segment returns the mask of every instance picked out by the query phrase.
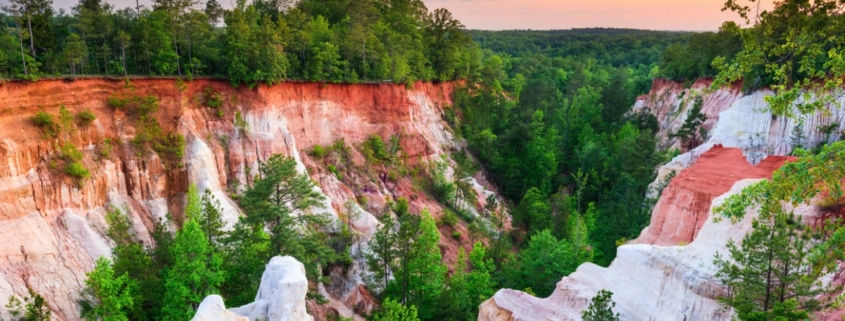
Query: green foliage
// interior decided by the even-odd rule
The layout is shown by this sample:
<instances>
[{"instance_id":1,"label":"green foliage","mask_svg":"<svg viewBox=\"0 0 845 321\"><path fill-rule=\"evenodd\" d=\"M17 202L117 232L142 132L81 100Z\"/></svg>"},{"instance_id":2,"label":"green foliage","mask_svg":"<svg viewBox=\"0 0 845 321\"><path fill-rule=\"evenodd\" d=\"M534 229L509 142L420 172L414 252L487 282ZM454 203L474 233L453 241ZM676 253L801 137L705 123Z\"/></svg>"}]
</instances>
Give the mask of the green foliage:
<instances>
[{"instance_id":1,"label":"green foliage","mask_svg":"<svg viewBox=\"0 0 845 321\"><path fill-rule=\"evenodd\" d=\"M620 317L618 313L614 314L612 309L615 307L615 303L612 299L612 292L602 289L592 298L588 309L582 312L582 317L584 321L619 321Z\"/></svg>"},{"instance_id":2,"label":"green foliage","mask_svg":"<svg viewBox=\"0 0 845 321\"><path fill-rule=\"evenodd\" d=\"M84 156L82 152L77 149L72 143L66 143L61 146L59 151L63 159L68 162L78 162L82 160Z\"/></svg>"},{"instance_id":3,"label":"green foliage","mask_svg":"<svg viewBox=\"0 0 845 321\"><path fill-rule=\"evenodd\" d=\"M59 126L53 118L53 116L43 111L39 111L30 119L34 125L42 129L46 136L54 138L58 137L59 131Z\"/></svg>"},{"instance_id":4,"label":"green foliage","mask_svg":"<svg viewBox=\"0 0 845 321\"><path fill-rule=\"evenodd\" d=\"M260 177L243 194L240 204L247 213L246 217L240 220L225 242L232 246L232 255L227 261L235 266L226 266L227 271L238 276L227 281L223 288L225 293L238 298L247 298L255 293L260 277L247 281L242 278L260 276L265 264L273 255L292 255L305 264L308 278L321 283L321 268L342 260L344 257L342 253L338 253L328 245L330 240L323 230L329 222L324 216L308 213L309 208L322 204L324 196L315 190L313 181L305 174L298 173L294 159L280 155L274 155L259 166Z\"/></svg>"},{"instance_id":5,"label":"green foliage","mask_svg":"<svg viewBox=\"0 0 845 321\"><path fill-rule=\"evenodd\" d=\"M440 219L442 223L450 227L455 227L458 222L458 218L456 214L452 211L448 209L445 209L442 214L442 215Z\"/></svg>"},{"instance_id":6,"label":"green foliage","mask_svg":"<svg viewBox=\"0 0 845 321\"><path fill-rule=\"evenodd\" d=\"M569 240L557 240L548 230L544 230L531 237L527 247L520 252L517 260L512 261L511 265L506 270L507 287L519 289L531 287L538 296L543 297L550 295L553 291L557 282L563 277L574 271L584 261L585 255L579 253L582 249L578 248Z\"/></svg>"},{"instance_id":7,"label":"green foliage","mask_svg":"<svg viewBox=\"0 0 845 321\"><path fill-rule=\"evenodd\" d=\"M731 289L730 295L720 298L720 302L736 310L739 320L762 320L775 319L787 310L789 314L798 313L799 318L788 318L788 320L804 320L812 312L822 308L817 296L824 291L819 282L809 276L811 271L810 256L814 242L810 241L808 233L801 222L801 218L790 213L778 212L767 218L755 219L752 225L753 229L743 239L740 246L731 241L727 244L730 260L716 254L715 263L719 270L716 276Z\"/></svg>"},{"instance_id":8,"label":"green foliage","mask_svg":"<svg viewBox=\"0 0 845 321\"><path fill-rule=\"evenodd\" d=\"M325 148L324 147L319 145L315 145L309 154L310 155L318 159L322 159L326 154L327 153Z\"/></svg>"},{"instance_id":9,"label":"green foliage","mask_svg":"<svg viewBox=\"0 0 845 321\"><path fill-rule=\"evenodd\" d=\"M372 279L368 281L371 289L375 290L377 294L386 289L391 275L391 269L395 268L395 262L398 255L397 251L397 226L391 214L388 213L379 218L381 225L377 230L368 244L369 246L368 251L365 252L365 256L369 269L373 272Z\"/></svg>"},{"instance_id":10,"label":"green foliage","mask_svg":"<svg viewBox=\"0 0 845 321\"><path fill-rule=\"evenodd\" d=\"M114 149L111 138L107 138L98 146L97 151L97 155L98 155L100 159L109 159Z\"/></svg>"},{"instance_id":11,"label":"green foliage","mask_svg":"<svg viewBox=\"0 0 845 321\"><path fill-rule=\"evenodd\" d=\"M661 76L677 80L695 81L700 78L716 76L718 72L711 63L718 57L722 59L732 59L742 48L743 44L740 36L735 33L736 24L732 22L726 22L717 33L709 32L693 33L685 44L677 43L668 46L662 53L659 63Z\"/></svg>"},{"instance_id":12,"label":"green foliage","mask_svg":"<svg viewBox=\"0 0 845 321\"><path fill-rule=\"evenodd\" d=\"M793 115L795 110L805 113L823 108L837 95L828 95L829 91L842 85L842 76L845 72L845 61L842 56L844 41L835 36L843 23L840 12L845 4L832 0L808 1L793 0L785 1L770 10L755 9L757 5L754 1L744 1L730 0L725 3L724 9L736 12L750 24L753 20L753 26L749 28L730 27L730 32L742 38L742 48L733 59L721 56L712 62L719 73L711 87L717 88L742 79L745 87L751 89L769 86L776 94L765 98L770 107L775 114Z\"/></svg>"},{"instance_id":13,"label":"green foliage","mask_svg":"<svg viewBox=\"0 0 845 321\"><path fill-rule=\"evenodd\" d=\"M362 147L364 147L362 151L369 161L370 160L376 162L384 161L388 160L390 156L386 150L384 142L380 136L375 134L369 136L363 143Z\"/></svg>"},{"instance_id":14,"label":"green foliage","mask_svg":"<svg viewBox=\"0 0 845 321\"><path fill-rule=\"evenodd\" d=\"M417 315L417 309L412 305L408 307L392 299L389 298L384 301L380 310L373 314L369 319L372 321L419 321L420 319Z\"/></svg>"},{"instance_id":15,"label":"green foliage","mask_svg":"<svg viewBox=\"0 0 845 321\"><path fill-rule=\"evenodd\" d=\"M86 274L87 276L86 282L87 290L92 295L91 309L87 311L83 311L82 317L87 320L118 321L128 321L127 313L133 305L132 296L134 285L130 280L128 275L124 274L119 276L115 275L111 262L101 256L96 262L94 270Z\"/></svg>"},{"instance_id":16,"label":"green foliage","mask_svg":"<svg viewBox=\"0 0 845 321\"><path fill-rule=\"evenodd\" d=\"M700 95L695 97L693 107L688 112L687 117L683 125L679 128L677 132L669 135L669 137L678 138L685 144L688 151L698 146L698 143L703 142L707 138L702 126L707 118L701 111L703 103L703 99Z\"/></svg>"},{"instance_id":17,"label":"green foliage","mask_svg":"<svg viewBox=\"0 0 845 321\"><path fill-rule=\"evenodd\" d=\"M490 32L472 31L473 38L484 47L480 70L465 88L458 88L453 96L455 114L460 116L456 125L470 150L502 195L516 205L510 212L515 226L514 239L522 248L531 235L548 228L554 237L568 238L568 219L573 212L585 213L587 203L595 203L595 229L590 240L596 264L608 265L616 253L616 240L635 237L649 221L650 211L644 196L654 177L656 167L663 162L654 133L658 128L657 119L645 109L629 113L637 95L647 92L653 77L658 75L657 60L664 48L675 42L687 40L691 34L608 29L582 29L566 31L531 32L527 31ZM457 175L452 192L453 198L441 197L445 204L466 202L473 199L472 195L460 195L467 185L464 173ZM461 157L452 155L458 164Z\"/></svg>"},{"instance_id":18,"label":"green foliage","mask_svg":"<svg viewBox=\"0 0 845 321\"><path fill-rule=\"evenodd\" d=\"M84 180L85 179L90 178L91 175L89 170L80 162L69 162L64 168L64 172L70 177L78 181Z\"/></svg>"},{"instance_id":19,"label":"green foliage","mask_svg":"<svg viewBox=\"0 0 845 321\"><path fill-rule=\"evenodd\" d=\"M213 251L213 247L209 244L200 224L194 220L189 218L182 229L177 233L170 251L174 261L172 267L166 271L164 279L164 304L162 310L163 320L186 320L192 318L199 304L205 296L216 293L219 286L225 278L224 273L221 269L222 261L220 256Z\"/></svg>"},{"instance_id":20,"label":"green foliage","mask_svg":"<svg viewBox=\"0 0 845 321\"><path fill-rule=\"evenodd\" d=\"M434 220L428 212L424 210L421 214L419 233L413 243L406 268L409 272L406 276L407 289L405 302L417 307L421 319L431 319L439 313L438 302L442 293L447 271L441 260L441 253L438 245L441 236L436 227Z\"/></svg>"},{"instance_id":21,"label":"green foliage","mask_svg":"<svg viewBox=\"0 0 845 321\"><path fill-rule=\"evenodd\" d=\"M90 110L88 109L84 109L76 114L77 124L81 127L88 127L97 118L95 114Z\"/></svg>"},{"instance_id":22,"label":"green foliage","mask_svg":"<svg viewBox=\"0 0 845 321\"><path fill-rule=\"evenodd\" d=\"M10 296L8 301L5 306L11 319L10 321L47 321L51 320L51 311L47 305L46 300L39 294L30 289L28 290L29 294L23 300L19 299L14 295Z\"/></svg>"},{"instance_id":23,"label":"green foliage","mask_svg":"<svg viewBox=\"0 0 845 321\"><path fill-rule=\"evenodd\" d=\"M112 108L122 111L128 115L136 130L135 136L131 142L135 148L141 152L151 150L157 153L158 155L167 166L181 166L181 160L186 147L185 137L178 133L165 134L158 121L155 114L159 111L159 99L152 95L143 97L134 94L130 94L125 99L118 96L113 96L108 98L108 103Z\"/></svg>"},{"instance_id":24,"label":"green foliage","mask_svg":"<svg viewBox=\"0 0 845 321\"><path fill-rule=\"evenodd\" d=\"M235 115L234 124L236 129L242 134L245 134L249 129L249 124L243 116L241 112L236 110Z\"/></svg>"},{"instance_id":25,"label":"green foliage","mask_svg":"<svg viewBox=\"0 0 845 321\"><path fill-rule=\"evenodd\" d=\"M442 312L444 316L448 316L456 320L476 320L478 316L478 306L495 293L495 284L492 280L490 274L494 268L492 260L485 258L486 254L484 247L480 242L476 242L470 255L469 265L463 249L459 249L458 258L455 264L455 270L448 282L448 290L444 292L444 307L446 311Z\"/></svg>"},{"instance_id":26,"label":"green foliage","mask_svg":"<svg viewBox=\"0 0 845 321\"><path fill-rule=\"evenodd\" d=\"M214 90L214 88L210 86L206 86L202 92L202 104L207 107L216 109L222 107L223 103L223 98L222 94Z\"/></svg>"}]
</instances>

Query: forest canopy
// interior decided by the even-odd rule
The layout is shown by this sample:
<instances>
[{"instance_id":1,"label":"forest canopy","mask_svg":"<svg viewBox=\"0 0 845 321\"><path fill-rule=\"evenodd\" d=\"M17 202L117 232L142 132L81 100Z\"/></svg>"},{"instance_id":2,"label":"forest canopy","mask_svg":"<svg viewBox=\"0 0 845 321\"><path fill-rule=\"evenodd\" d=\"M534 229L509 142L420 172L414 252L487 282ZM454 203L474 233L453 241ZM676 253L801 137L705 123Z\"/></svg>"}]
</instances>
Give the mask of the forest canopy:
<instances>
[{"instance_id":1,"label":"forest canopy","mask_svg":"<svg viewBox=\"0 0 845 321\"><path fill-rule=\"evenodd\" d=\"M467 78L479 56L478 49L463 31L464 26L445 9L429 11L420 0L360 1L338 0L302 0L290 9L284 0L238 1L231 10L226 10L215 0L202 3L195 1L154 0L152 7L118 8L102 0L82 0L69 12L53 9L51 0L11 0L0 15L0 78L36 79L43 76L76 75L212 76L228 78L233 84L275 83L289 79L338 82L382 81L406 83Z\"/></svg>"}]
</instances>

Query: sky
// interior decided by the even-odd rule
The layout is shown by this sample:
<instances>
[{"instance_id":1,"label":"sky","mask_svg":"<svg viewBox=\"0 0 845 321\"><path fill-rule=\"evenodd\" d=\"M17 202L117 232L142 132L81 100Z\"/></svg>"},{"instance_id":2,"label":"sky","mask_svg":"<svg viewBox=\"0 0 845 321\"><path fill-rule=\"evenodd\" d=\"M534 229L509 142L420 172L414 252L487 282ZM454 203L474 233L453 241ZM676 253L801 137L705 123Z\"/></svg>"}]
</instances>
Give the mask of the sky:
<instances>
[{"instance_id":1,"label":"sky","mask_svg":"<svg viewBox=\"0 0 845 321\"><path fill-rule=\"evenodd\" d=\"M448 9L469 29L497 30L520 29L562 29L600 27L630 28L660 30L715 31L726 20L739 20L735 13L720 11L726 0L423 0L430 10L443 7ZM134 6L135 0L106 0L119 8ZM53 0L55 5L62 8L70 8L79 0ZM220 0L225 7L235 0ZM137 0L143 5L149 5L151 0ZM0 0L1 4L9 0Z\"/></svg>"}]
</instances>

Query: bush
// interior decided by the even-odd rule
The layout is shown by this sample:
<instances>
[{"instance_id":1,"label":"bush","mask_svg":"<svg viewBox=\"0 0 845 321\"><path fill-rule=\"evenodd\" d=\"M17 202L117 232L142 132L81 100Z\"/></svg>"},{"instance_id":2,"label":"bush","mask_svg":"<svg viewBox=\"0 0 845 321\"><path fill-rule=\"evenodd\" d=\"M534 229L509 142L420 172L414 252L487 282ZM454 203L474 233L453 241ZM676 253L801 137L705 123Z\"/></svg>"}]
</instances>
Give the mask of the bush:
<instances>
[{"instance_id":1,"label":"bush","mask_svg":"<svg viewBox=\"0 0 845 321\"><path fill-rule=\"evenodd\" d=\"M108 138L99 146L98 151L98 155L100 159L105 159L109 158L114 148L111 142L111 139Z\"/></svg>"},{"instance_id":2,"label":"bush","mask_svg":"<svg viewBox=\"0 0 845 321\"><path fill-rule=\"evenodd\" d=\"M328 167L329 172L333 173L339 180L342 180L343 176L342 173L340 173L335 165L331 164L329 164Z\"/></svg>"},{"instance_id":3,"label":"bush","mask_svg":"<svg viewBox=\"0 0 845 321\"><path fill-rule=\"evenodd\" d=\"M367 140L363 143L365 154L368 158L372 158L383 161L389 159L389 155L385 147L385 145L381 137L374 134L369 136Z\"/></svg>"},{"instance_id":4,"label":"bush","mask_svg":"<svg viewBox=\"0 0 845 321\"><path fill-rule=\"evenodd\" d=\"M245 119L239 110L235 112L235 117L234 124L240 133L245 134L245 132L249 130L249 124Z\"/></svg>"},{"instance_id":5,"label":"bush","mask_svg":"<svg viewBox=\"0 0 845 321\"><path fill-rule=\"evenodd\" d=\"M32 123L37 127L41 128L47 136L55 138L58 137L58 125L53 118L53 116L43 111L39 111L33 116L31 118Z\"/></svg>"},{"instance_id":6,"label":"bush","mask_svg":"<svg viewBox=\"0 0 845 321\"><path fill-rule=\"evenodd\" d=\"M309 154L314 157L319 159L323 158L326 154L326 149L319 145L315 145L317 146L314 146Z\"/></svg>"},{"instance_id":7,"label":"bush","mask_svg":"<svg viewBox=\"0 0 845 321\"><path fill-rule=\"evenodd\" d=\"M95 114L91 111L87 109L81 111L76 115L77 121L77 123L82 127L86 127L90 125L97 118Z\"/></svg>"},{"instance_id":8,"label":"bush","mask_svg":"<svg viewBox=\"0 0 845 321\"><path fill-rule=\"evenodd\" d=\"M111 97L107 99L108 105L116 110L121 110L130 116L137 119L146 116L148 116L158 111L159 107L159 101L153 94L145 97L134 95L127 98Z\"/></svg>"},{"instance_id":9,"label":"bush","mask_svg":"<svg viewBox=\"0 0 845 321\"><path fill-rule=\"evenodd\" d=\"M83 180L89 178L91 175L88 169L87 169L79 162L69 162L65 167L65 173L69 176L77 180Z\"/></svg>"},{"instance_id":10,"label":"bush","mask_svg":"<svg viewBox=\"0 0 845 321\"><path fill-rule=\"evenodd\" d=\"M458 218L452 210L446 209L441 217L441 221L446 225L450 227L454 227L457 223L458 222Z\"/></svg>"},{"instance_id":11,"label":"bush","mask_svg":"<svg viewBox=\"0 0 845 321\"><path fill-rule=\"evenodd\" d=\"M453 231L452 236L454 239L459 240L461 239L462 233L459 231Z\"/></svg>"},{"instance_id":12,"label":"bush","mask_svg":"<svg viewBox=\"0 0 845 321\"><path fill-rule=\"evenodd\" d=\"M183 135L177 133L173 134L170 134L165 137L158 137L154 143L154 151L164 160L166 164L174 165L175 164L180 164L186 148L186 141Z\"/></svg>"},{"instance_id":13,"label":"bush","mask_svg":"<svg viewBox=\"0 0 845 321\"><path fill-rule=\"evenodd\" d=\"M222 106L223 102L223 97L219 92L215 91L213 87L208 86L203 89L202 98L203 96L203 105L210 108L218 108Z\"/></svg>"},{"instance_id":14,"label":"bush","mask_svg":"<svg viewBox=\"0 0 845 321\"><path fill-rule=\"evenodd\" d=\"M77 149L74 145L69 143L66 143L60 147L60 151L62 158L68 162L77 162L81 161L84 156L82 152Z\"/></svg>"},{"instance_id":15,"label":"bush","mask_svg":"<svg viewBox=\"0 0 845 321\"><path fill-rule=\"evenodd\" d=\"M474 222L475 218L471 211L468 210L463 208L458 208L460 209L455 209L455 211L460 218L469 223L470 223Z\"/></svg>"}]
</instances>

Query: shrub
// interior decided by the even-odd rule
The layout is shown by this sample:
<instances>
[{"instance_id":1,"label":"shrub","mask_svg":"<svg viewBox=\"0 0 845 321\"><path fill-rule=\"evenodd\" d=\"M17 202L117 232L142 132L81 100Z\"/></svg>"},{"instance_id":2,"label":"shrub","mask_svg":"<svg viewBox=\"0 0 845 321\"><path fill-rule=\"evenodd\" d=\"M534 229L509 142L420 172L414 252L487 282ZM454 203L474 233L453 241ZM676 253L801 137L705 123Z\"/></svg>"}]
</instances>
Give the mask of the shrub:
<instances>
[{"instance_id":1,"label":"shrub","mask_svg":"<svg viewBox=\"0 0 845 321\"><path fill-rule=\"evenodd\" d=\"M125 113L137 119L141 117L148 116L158 111L159 107L159 101L153 94L145 97L134 95L127 98L111 97L107 99L108 105L116 110L121 110Z\"/></svg>"},{"instance_id":2,"label":"shrub","mask_svg":"<svg viewBox=\"0 0 845 321\"><path fill-rule=\"evenodd\" d=\"M222 96L219 92L215 91L213 87L207 85L203 90L202 96L203 100L203 105L210 108L218 108L222 106L223 100Z\"/></svg>"},{"instance_id":3,"label":"shrub","mask_svg":"<svg viewBox=\"0 0 845 321\"><path fill-rule=\"evenodd\" d=\"M459 231L453 231L452 236L454 239L459 240L461 239L462 233Z\"/></svg>"},{"instance_id":4,"label":"shrub","mask_svg":"<svg viewBox=\"0 0 845 321\"><path fill-rule=\"evenodd\" d=\"M235 117L234 124L237 129L243 134L245 134L249 129L249 124L245 119L239 110L235 112Z\"/></svg>"},{"instance_id":5,"label":"shrub","mask_svg":"<svg viewBox=\"0 0 845 321\"><path fill-rule=\"evenodd\" d=\"M77 162L81 161L84 156L81 151L78 150L72 143L66 143L60 147L60 151L62 158L68 162Z\"/></svg>"},{"instance_id":6,"label":"shrub","mask_svg":"<svg viewBox=\"0 0 845 321\"><path fill-rule=\"evenodd\" d=\"M89 178L91 174L90 174L89 170L84 167L80 162L69 162L65 167L65 173L69 176L77 180L83 180Z\"/></svg>"},{"instance_id":7,"label":"shrub","mask_svg":"<svg viewBox=\"0 0 845 321\"><path fill-rule=\"evenodd\" d=\"M392 170L391 170L388 172L387 179L390 181L395 183L398 179L398 175L396 171Z\"/></svg>"},{"instance_id":8,"label":"shrub","mask_svg":"<svg viewBox=\"0 0 845 321\"><path fill-rule=\"evenodd\" d=\"M97 118L95 114L91 111L87 109L81 111L76 115L77 121L77 123L82 127L86 127L90 125Z\"/></svg>"},{"instance_id":9,"label":"shrub","mask_svg":"<svg viewBox=\"0 0 845 321\"><path fill-rule=\"evenodd\" d=\"M475 218L471 211L468 210L463 208L457 208L459 209L455 209L455 211L460 218L469 223L470 223L474 222Z\"/></svg>"},{"instance_id":10,"label":"shrub","mask_svg":"<svg viewBox=\"0 0 845 321\"><path fill-rule=\"evenodd\" d=\"M108 138L99 146L98 151L98 155L100 159L105 159L109 158L114 148L111 142L111 139Z\"/></svg>"},{"instance_id":11,"label":"shrub","mask_svg":"<svg viewBox=\"0 0 845 321\"><path fill-rule=\"evenodd\" d=\"M457 223L458 222L458 218L452 210L446 209L441 217L441 221L446 225L450 227L454 227Z\"/></svg>"},{"instance_id":12,"label":"shrub","mask_svg":"<svg viewBox=\"0 0 845 321\"><path fill-rule=\"evenodd\" d=\"M363 144L365 155L369 158L373 158L377 160L386 160L390 158L385 148L385 144L380 136L374 134L368 137L368 138Z\"/></svg>"},{"instance_id":13,"label":"shrub","mask_svg":"<svg viewBox=\"0 0 845 321\"><path fill-rule=\"evenodd\" d=\"M43 111L39 111L33 116L31 118L32 123L37 127L43 130L46 135L53 138L58 137L58 125L53 118L53 116Z\"/></svg>"},{"instance_id":14,"label":"shrub","mask_svg":"<svg viewBox=\"0 0 845 321\"><path fill-rule=\"evenodd\" d=\"M326 154L326 149L319 145L315 145L317 146L314 146L309 154L314 157L319 159L323 158Z\"/></svg>"},{"instance_id":15,"label":"shrub","mask_svg":"<svg viewBox=\"0 0 845 321\"><path fill-rule=\"evenodd\" d=\"M333 173L339 180L342 180L343 176L342 173L340 173L335 165L331 164L329 164L328 167L329 172Z\"/></svg>"},{"instance_id":16,"label":"shrub","mask_svg":"<svg viewBox=\"0 0 845 321\"><path fill-rule=\"evenodd\" d=\"M171 165L176 164L180 164L186 148L186 141L184 136L175 132L174 134L170 134L165 137L157 138L154 144L154 150L166 163Z\"/></svg>"}]
</instances>

